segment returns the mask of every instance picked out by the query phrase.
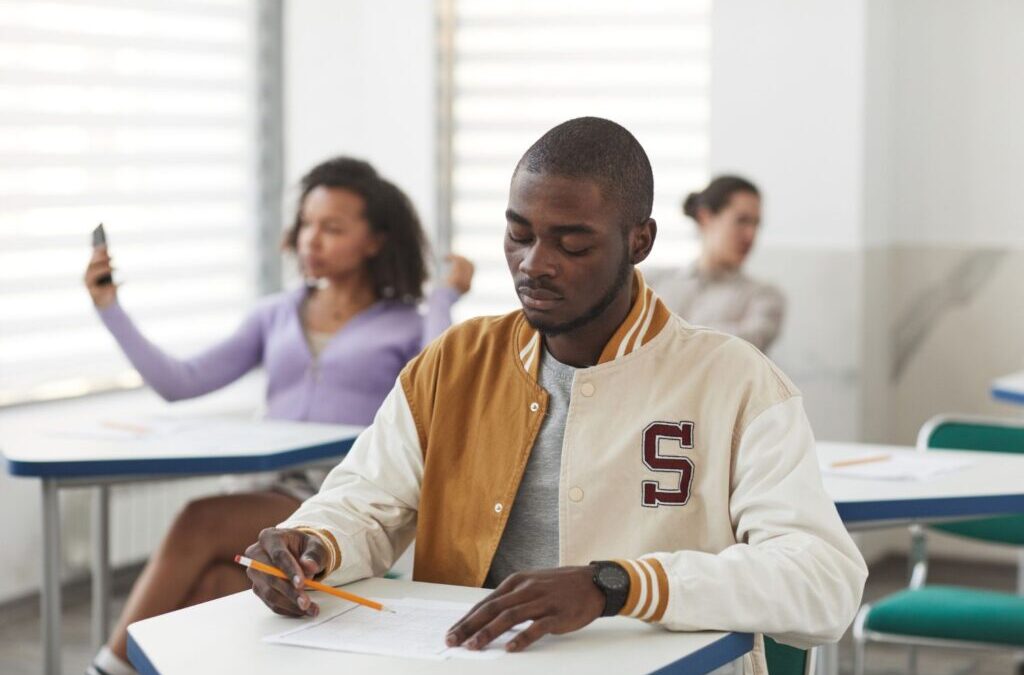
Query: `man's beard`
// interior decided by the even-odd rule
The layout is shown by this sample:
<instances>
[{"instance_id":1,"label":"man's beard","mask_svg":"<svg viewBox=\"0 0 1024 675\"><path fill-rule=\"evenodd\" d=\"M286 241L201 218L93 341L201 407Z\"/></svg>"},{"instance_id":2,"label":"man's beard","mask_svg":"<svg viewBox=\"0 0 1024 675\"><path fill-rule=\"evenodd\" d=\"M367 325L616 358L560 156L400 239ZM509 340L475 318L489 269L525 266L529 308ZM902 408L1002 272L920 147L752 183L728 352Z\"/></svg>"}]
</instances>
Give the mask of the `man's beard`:
<instances>
[{"instance_id":1,"label":"man's beard","mask_svg":"<svg viewBox=\"0 0 1024 675\"><path fill-rule=\"evenodd\" d=\"M631 265L628 246L625 251L615 278L610 287L594 305L580 316L560 324L546 324L542 322L530 320L527 314L527 319L530 325L546 337L552 337L564 334L580 328L593 321L603 314L614 301L623 286L629 278L631 270Z\"/></svg>"}]
</instances>

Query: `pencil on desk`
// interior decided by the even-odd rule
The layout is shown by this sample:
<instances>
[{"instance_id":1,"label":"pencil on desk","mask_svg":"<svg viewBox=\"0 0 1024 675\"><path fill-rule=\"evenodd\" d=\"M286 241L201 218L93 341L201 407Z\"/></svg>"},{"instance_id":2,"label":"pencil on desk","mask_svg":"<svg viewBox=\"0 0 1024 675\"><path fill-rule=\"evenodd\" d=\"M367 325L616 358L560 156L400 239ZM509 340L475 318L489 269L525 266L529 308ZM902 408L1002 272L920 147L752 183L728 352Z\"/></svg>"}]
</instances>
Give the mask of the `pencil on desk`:
<instances>
[{"instance_id":1,"label":"pencil on desk","mask_svg":"<svg viewBox=\"0 0 1024 675\"><path fill-rule=\"evenodd\" d=\"M831 468L839 468L849 466L886 461L890 459L890 455L886 454L836 461L831 464Z\"/></svg>"},{"instance_id":2,"label":"pencil on desk","mask_svg":"<svg viewBox=\"0 0 1024 675\"><path fill-rule=\"evenodd\" d=\"M326 585L319 582L307 579L304 583L308 587L379 611L391 611L379 603L349 592ZM283 579L288 580L288 576L279 568L239 555L235 555L235 562L258 571Z\"/></svg>"},{"instance_id":3,"label":"pencil on desk","mask_svg":"<svg viewBox=\"0 0 1024 675\"><path fill-rule=\"evenodd\" d=\"M101 425L112 429L133 432L133 433L142 434L148 433L150 429L146 427L128 423L113 421L102 421Z\"/></svg>"}]
</instances>

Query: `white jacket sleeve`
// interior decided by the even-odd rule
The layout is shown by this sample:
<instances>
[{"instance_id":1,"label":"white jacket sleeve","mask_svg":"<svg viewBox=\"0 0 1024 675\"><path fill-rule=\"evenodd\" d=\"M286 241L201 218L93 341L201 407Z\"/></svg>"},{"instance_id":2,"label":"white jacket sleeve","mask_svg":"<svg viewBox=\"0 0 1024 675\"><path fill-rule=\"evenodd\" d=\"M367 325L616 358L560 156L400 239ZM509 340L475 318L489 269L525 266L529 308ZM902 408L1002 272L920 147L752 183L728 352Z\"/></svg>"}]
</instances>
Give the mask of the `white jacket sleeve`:
<instances>
[{"instance_id":1,"label":"white jacket sleeve","mask_svg":"<svg viewBox=\"0 0 1024 675\"><path fill-rule=\"evenodd\" d=\"M360 435L344 460L329 473L318 494L305 501L294 514L278 526L282 528L311 528L322 534L326 544L334 546L337 565L324 576L325 583L336 585L385 573L409 545L414 537L423 472L423 458L414 421L403 389L398 383L382 404L372 424Z\"/></svg>"},{"instance_id":2,"label":"white jacket sleeve","mask_svg":"<svg viewBox=\"0 0 1024 675\"><path fill-rule=\"evenodd\" d=\"M730 512L737 543L716 554L693 551L654 553L638 560L622 561L636 587L621 614L658 622L673 630L721 630L763 633L783 643L802 648L838 640L856 615L867 574L865 562L842 524L833 502L824 490L814 447L814 439L799 396L772 406L755 418L743 433L735 460L731 487Z\"/></svg>"}]
</instances>

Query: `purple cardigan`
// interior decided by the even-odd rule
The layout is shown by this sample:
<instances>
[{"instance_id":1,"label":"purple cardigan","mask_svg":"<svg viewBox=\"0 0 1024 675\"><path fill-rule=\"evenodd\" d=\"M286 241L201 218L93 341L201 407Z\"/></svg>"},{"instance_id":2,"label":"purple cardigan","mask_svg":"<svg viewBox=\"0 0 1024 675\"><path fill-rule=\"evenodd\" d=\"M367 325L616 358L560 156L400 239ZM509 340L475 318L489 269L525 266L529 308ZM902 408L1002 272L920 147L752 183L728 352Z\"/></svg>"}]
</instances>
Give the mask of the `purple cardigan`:
<instances>
[{"instance_id":1,"label":"purple cardigan","mask_svg":"<svg viewBox=\"0 0 1024 675\"><path fill-rule=\"evenodd\" d=\"M407 362L451 324L450 309L460 295L450 287L437 288L428 299L426 316L422 316L414 305L382 299L353 318L334 334L317 359L313 358L301 324L300 311L306 287L264 298L231 336L189 359L174 358L146 339L117 302L98 311L101 318L143 380L167 401L197 397L226 386L262 364L267 374L267 417L299 421L368 425Z\"/></svg>"}]
</instances>

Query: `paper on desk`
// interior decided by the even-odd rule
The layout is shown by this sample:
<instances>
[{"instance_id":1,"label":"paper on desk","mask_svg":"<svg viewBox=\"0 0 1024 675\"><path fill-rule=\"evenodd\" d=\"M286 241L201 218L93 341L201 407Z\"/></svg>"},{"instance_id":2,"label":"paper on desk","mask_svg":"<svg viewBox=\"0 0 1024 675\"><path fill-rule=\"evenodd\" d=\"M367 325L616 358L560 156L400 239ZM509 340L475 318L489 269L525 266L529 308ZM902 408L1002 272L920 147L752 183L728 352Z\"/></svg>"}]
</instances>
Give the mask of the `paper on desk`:
<instances>
[{"instance_id":1,"label":"paper on desk","mask_svg":"<svg viewBox=\"0 0 1024 675\"><path fill-rule=\"evenodd\" d=\"M77 438L87 440L116 441L134 441L171 435L185 430L198 424L196 420L183 419L179 420L152 417L126 419L114 418L84 422L68 426L58 426L47 431L50 436Z\"/></svg>"},{"instance_id":2,"label":"paper on desk","mask_svg":"<svg viewBox=\"0 0 1024 675\"><path fill-rule=\"evenodd\" d=\"M472 608L470 604L412 599L376 599L395 613L381 612L351 603L338 612L325 618L282 633L265 637L264 641L269 643L330 650L398 657L437 660L456 658L494 659L506 654L504 647L518 631L508 631L490 644L485 650L477 651L447 647L444 642L447 631ZM515 629L525 628L525 623Z\"/></svg>"},{"instance_id":3,"label":"paper on desk","mask_svg":"<svg viewBox=\"0 0 1024 675\"><path fill-rule=\"evenodd\" d=\"M244 418L164 416L153 415L136 418L103 418L93 421L77 422L47 430L46 435L96 441L123 442L133 449L145 449L149 447L166 448L168 444L187 449L193 454L210 454L242 448L260 447L277 443L284 444L301 441L305 432L300 425L268 426Z\"/></svg>"},{"instance_id":4,"label":"paper on desk","mask_svg":"<svg viewBox=\"0 0 1024 675\"><path fill-rule=\"evenodd\" d=\"M925 481L941 475L961 470L974 464L973 460L961 457L944 456L940 453L894 452L886 460L836 467L832 467L832 461L821 461L821 472L826 475L875 480L910 481ZM843 459L858 459L855 456Z\"/></svg>"}]
</instances>

